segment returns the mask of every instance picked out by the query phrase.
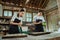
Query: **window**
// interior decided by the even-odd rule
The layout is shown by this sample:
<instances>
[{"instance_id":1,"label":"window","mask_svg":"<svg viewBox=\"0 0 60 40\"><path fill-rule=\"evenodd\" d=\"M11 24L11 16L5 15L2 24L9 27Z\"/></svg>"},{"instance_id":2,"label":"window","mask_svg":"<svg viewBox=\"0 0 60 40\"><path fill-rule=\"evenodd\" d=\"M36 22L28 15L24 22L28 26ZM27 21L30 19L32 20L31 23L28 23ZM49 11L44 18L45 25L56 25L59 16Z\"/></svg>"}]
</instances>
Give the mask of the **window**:
<instances>
[{"instance_id":1,"label":"window","mask_svg":"<svg viewBox=\"0 0 60 40\"><path fill-rule=\"evenodd\" d=\"M33 16L37 15L37 13L33 13Z\"/></svg>"},{"instance_id":2,"label":"window","mask_svg":"<svg viewBox=\"0 0 60 40\"><path fill-rule=\"evenodd\" d=\"M4 10L4 12L3 16L12 16L12 11Z\"/></svg>"},{"instance_id":3,"label":"window","mask_svg":"<svg viewBox=\"0 0 60 40\"><path fill-rule=\"evenodd\" d=\"M27 13L25 14L26 20L26 22L32 22L32 13Z\"/></svg>"},{"instance_id":4,"label":"window","mask_svg":"<svg viewBox=\"0 0 60 40\"><path fill-rule=\"evenodd\" d=\"M14 16L17 16L17 13L19 12L15 11L14 12Z\"/></svg>"},{"instance_id":5,"label":"window","mask_svg":"<svg viewBox=\"0 0 60 40\"><path fill-rule=\"evenodd\" d=\"M37 16L37 13L33 13L33 18L36 14Z\"/></svg>"},{"instance_id":6,"label":"window","mask_svg":"<svg viewBox=\"0 0 60 40\"><path fill-rule=\"evenodd\" d=\"M27 13L29 12L25 13L24 17L24 21L28 22L32 22L33 21L33 17L38 14L36 13Z\"/></svg>"}]
</instances>

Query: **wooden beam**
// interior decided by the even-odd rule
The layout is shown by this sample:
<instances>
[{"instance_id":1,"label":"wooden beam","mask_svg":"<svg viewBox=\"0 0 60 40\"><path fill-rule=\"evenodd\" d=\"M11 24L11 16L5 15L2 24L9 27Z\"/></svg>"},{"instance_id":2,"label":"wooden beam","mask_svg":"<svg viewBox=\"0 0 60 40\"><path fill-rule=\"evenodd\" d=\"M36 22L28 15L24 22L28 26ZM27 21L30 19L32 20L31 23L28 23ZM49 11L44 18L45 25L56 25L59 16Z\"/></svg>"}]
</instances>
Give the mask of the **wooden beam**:
<instances>
[{"instance_id":1,"label":"wooden beam","mask_svg":"<svg viewBox=\"0 0 60 40\"><path fill-rule=\"evenodd\" d=\"M34 8L36 5L35 5L36 4L36 0L33 1L35 3L33 5ZM35 2L34 1L35 1Z\"/></svg>"},{"instance_id":2,"label":"wooden beam","mask_svg":"<svg viewBox=\"0 0 60 40\"><path fill-rule=\"evenodd\" d=\"M16 7L20 7L20 8L24 6L22 4L22 6L14 4L14 2L12 5L12 2L8 4L5 3L7 2L0 1L0 4L7 6ZM29 4L31 3L35 1L33 0L34 1L31 0ZM23 7L25 8L29 8L30 6L28 7L26 7L26 5ZM35 6L34 8L30 8L32 9L35 9L36 10ZM31 4L31 7L33 7L32 4ZM38 10L40 10L39 8Z\"/></svg>"},{"instance_id":3,"label":"wooden beam","mask_svg":"<svg viewBox=\"0 0 60 40\"><path fill-rule=\"evenodd\" d=\"M33 7L34 3L33 5L34 0L32 0L31 3L31 7Z\"/></svg>"},{"instance_id":4,"label":"wooden beam","mask_svg":"<svg viewBox=\"0 0 60 40\"><path fill-rule=\"evenodd\" d=\"M28 4L27 5L27 6L31 6L31 1L33 0L30 0Z\"/></svg>"},{"instance_id":5,"label":"wooden beam","mask_svg":"<svg viewBox=\"0 0 60 40\"><path fill-rule=\"evenodd\" d=\"M38 8L40 1L41 0L38 0L36 4L37 9Z\"/></svg>"},{"instance_id":6,"label":"wooden beam","mask_svg":"<svg viewBox=\"0 0 60 40\"><path fill-rule=\"evenodd\" d=\"M56 6L48 10L46 10L46 11L46 15L50 15L48 14L47 13L48 13L54 10L58 9L58 7Z\"/></svg>"},{"instance_id":7,"label":"wooden beam","mask_svg":"<svg viewBox=\"0 0 60 40\"><path fill-rule=\"evenodd\" d=\"M41 0L39 0L38 8L40 8L40 5L39 7Z\"/></svg>"},{"instance_id":8,"label":"wooden beam","mask_svg":"<svg viewBox=\"0 0 60 40\"><path fill-rule=\"evenodd\" d=\"M41 8L45 8L47 5L49 1L50 0L47 0L45 4L44 3L44 7Z\"/></svg>"},{"instance_id":9,"label":"wooden beam","mask_svg":"<svg viewBox=\"0 0 60 40\"><path fill-rule=\"evenodd\" d=\"M44 3L44 0L42 0L40 7L42 8L42 4Z\"/></svg>"},{"instance_id":10,"label":"wooden beam","mask_svg":"<svg viewBox=\"0 0 60 40\"><path fill-rule=\"evenodd\" d=\"M40 0L39 7L41 7L42 0Z\"/></svg>"},{"instance_id":11,"label":"wooden beam","mask_svg":"<svg viewBox=\"0 0 60 40\"><path fill-rule=\"evenodd\" d=\"M44 2L41 7L45 7L44 6L47 0L44 0Z\"/></svg>"}]
</instances>

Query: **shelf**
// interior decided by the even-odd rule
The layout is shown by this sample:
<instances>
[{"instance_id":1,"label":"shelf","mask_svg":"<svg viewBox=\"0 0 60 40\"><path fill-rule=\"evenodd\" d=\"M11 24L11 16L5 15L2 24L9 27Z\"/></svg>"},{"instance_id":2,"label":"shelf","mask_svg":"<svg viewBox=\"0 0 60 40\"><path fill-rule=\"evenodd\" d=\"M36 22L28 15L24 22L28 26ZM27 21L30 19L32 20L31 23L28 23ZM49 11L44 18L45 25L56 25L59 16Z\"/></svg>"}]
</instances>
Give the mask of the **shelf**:
<instances>
[{"instance_id":1,"label":"shelf","mask_svg":"<svg viewBox=\"0 0 60 40\"><path fill-rule=\"evenodd\" d=\"M0 25L9 25L11 23L0 23Z\"/></svg>"},{"instance_id":2,"label":"shelf","mask_svg":"<svg viewBox=\"0 0 60 40\"><path fill-rule=\"evenodd\" d=\"M1 26L0 32L1 32L5 33L2 35L6 35L9 29L8 28L10 24L10 19L13 17L8 17L0 16L0 28ZM6 29L3 29L4 28Z\"/></svg>"},{"instance_id":3,"label":"shelf","mask_svg":"<svg viewBox=\"0 0 60 40\"><path fill-rule=\"evenodd\" d=\"M8 29L3 30L2 28L0 31L7 31Z\"/></svg>"},{"instance_id":4,"label":"shelf","mask_svg":"<svg viewBox=\"0 0 60 40\"><path fill-rule=\"evenodd\" d=\"M6 17L0 16L0 18L5 19L11 19L11 17Z\"/></svg>"},{"instance_id":5,"label":"shelf","mask_svg":"<svg viewBox=\"0 0 60 40\"><path fill-rule=\"evenodd\" d=\"M27 34L9 34L2 36L2 39L6 39L13 38L22 38L27 37Z\"/></svg>"},{"instance_id":6,"label":"shelf","mask_svg":"<svg viewBox=\"0 0 60 40\"><path fill-rule=\"evenodd\" d=\"M0 32L2 31L5 32L3 31L8 31L8 29L4 30L0 30Z\"/></svg>"}]
</instances>

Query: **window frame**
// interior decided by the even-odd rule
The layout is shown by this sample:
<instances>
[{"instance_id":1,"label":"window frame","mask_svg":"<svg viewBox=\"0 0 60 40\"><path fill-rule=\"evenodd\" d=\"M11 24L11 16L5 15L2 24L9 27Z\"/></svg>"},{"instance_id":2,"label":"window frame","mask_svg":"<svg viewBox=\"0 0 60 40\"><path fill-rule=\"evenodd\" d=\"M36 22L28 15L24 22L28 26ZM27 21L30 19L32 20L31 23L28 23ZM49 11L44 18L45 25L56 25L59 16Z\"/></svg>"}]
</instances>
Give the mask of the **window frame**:
<instances>
[{"instance_id":1,"label":"window frame","mask_svg":"<svg viewBox=\"0 0 60 40\"><path fill-rule=\"evenodd\" d=\"M33 19L34 15L32 15L36 12L26 12L26 13L30 13L32 17L26 17L26 15L25 13L25 22L27 22L29 21L26 21L28 19L26 18L31 18L32 19L31 22L33 22ZM4 11L11 11L12 13L12 17L14 14L14 12L19 12L19 10L15 10L3 9L3 13L2 16L7 17L5 16L4 15ZM9 17L11 16L6 16Z\"/></svg>"},{"instance_id":2,"label":"window frame","mask_svg":"<svg viewBox=\"0 0 60 40\"><path fill-rule=\"evenodd\" d=\"M13 15L13 11L8 9L3 9L3 13L2 16L7 17L12 17ZM12 16L4 16L4 11L11 11L12 12Z\"/></svg>"},{"instance_id":3,"label":"window frame","mask_svg":"<svg viewBox=\"0 0 60 40\"><path fill-rule=\"evenodd\" d=\"M25 12L28 13L30 13L32 17L26 17L26 15L25 13L25 17L26 19L25 20L27 23L28 21L26 21L27 20L27 18L31 18L32 19L31 22L33 22L33 13L29 12Z\"/></svg>"}]
</instances>

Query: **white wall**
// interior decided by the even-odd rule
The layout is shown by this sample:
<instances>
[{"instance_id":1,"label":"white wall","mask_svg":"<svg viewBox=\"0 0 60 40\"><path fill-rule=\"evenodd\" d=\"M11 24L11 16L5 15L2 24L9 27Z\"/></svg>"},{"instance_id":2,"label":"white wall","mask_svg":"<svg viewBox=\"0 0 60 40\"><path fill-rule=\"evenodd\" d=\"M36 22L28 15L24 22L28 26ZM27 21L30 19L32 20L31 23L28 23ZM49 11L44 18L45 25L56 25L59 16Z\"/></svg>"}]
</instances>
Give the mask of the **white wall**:
<instances>
[{"instance_id":1,"label":"white wall","mask_svg":"<svg viewBox=\"0 0 60 40\"><path fill-rule=\"evenodd\" d=\"M2 16L2 12L3 8L2 10L2 5L0 3L0 16Z\"/></svg>"}]
</instances>

